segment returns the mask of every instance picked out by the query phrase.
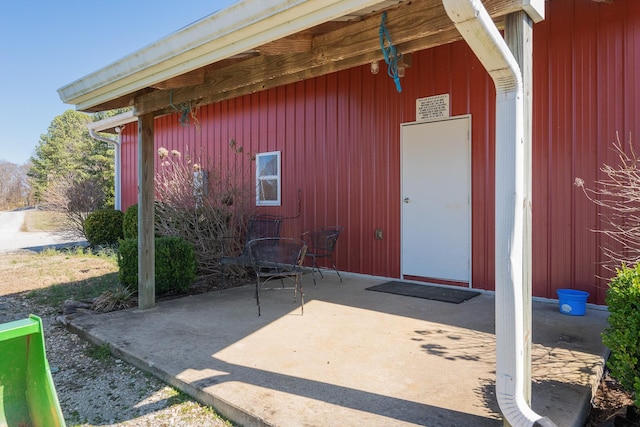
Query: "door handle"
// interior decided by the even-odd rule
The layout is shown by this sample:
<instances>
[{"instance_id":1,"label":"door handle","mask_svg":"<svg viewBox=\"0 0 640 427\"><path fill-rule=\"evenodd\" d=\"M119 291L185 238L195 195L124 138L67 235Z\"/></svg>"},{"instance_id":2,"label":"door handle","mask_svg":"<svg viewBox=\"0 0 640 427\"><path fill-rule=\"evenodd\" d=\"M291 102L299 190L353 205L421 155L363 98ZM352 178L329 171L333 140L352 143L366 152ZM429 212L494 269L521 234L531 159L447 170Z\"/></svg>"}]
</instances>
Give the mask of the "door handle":
<instances>
[{"instance_id":1,"label":"door handle","mask_svg":"<svg viewBox=\"0 0 640 427\"><path fill-rule=\"evenodd\" d=\"M403 201L403 202L408 204L409 202L410 204L410 199L409 197L405 197Z\"/></svg>"}]
</instances>

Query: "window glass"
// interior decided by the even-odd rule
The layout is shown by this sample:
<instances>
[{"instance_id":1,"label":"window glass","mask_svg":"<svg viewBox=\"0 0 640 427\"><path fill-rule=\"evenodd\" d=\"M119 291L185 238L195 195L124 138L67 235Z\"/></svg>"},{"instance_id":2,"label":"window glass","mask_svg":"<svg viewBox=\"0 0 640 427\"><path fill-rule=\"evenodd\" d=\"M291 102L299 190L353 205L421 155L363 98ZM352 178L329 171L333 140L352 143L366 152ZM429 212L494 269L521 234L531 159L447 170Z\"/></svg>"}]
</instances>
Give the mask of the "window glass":
<instances>
[{"instance_id":1,"label":"window glass","mask_svg":"<svg viewBox=\"0 0 640 427\"><path fill-rule=\"evenodd\" d=\"M280 206L281 202L281 182L280 159L280 151L275 152L260 153L256 155L256 205L262 205Z\"/></svg>"}]
</instances>

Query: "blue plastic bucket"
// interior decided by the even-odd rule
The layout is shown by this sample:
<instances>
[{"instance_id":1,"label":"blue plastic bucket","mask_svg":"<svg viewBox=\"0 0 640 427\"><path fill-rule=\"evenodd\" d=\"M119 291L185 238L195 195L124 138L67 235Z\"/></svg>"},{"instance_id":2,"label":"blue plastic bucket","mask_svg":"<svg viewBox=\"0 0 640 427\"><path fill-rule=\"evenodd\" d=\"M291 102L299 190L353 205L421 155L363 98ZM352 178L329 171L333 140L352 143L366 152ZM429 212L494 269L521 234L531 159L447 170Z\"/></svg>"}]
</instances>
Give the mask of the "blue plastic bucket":
<instances>
[{"instance_id":1,"label":"blue plastic bucket","mask_svg":"<svg viewBox=\"0 0 640 427\"><path fill-rule=\"evenodd\" d=\"M557 293L559 300L559 309L561 313L576 316L581 316L585 314L587 300L589 293L581 290L565 289L557 289Z\"/></svg>"}]
</instances>

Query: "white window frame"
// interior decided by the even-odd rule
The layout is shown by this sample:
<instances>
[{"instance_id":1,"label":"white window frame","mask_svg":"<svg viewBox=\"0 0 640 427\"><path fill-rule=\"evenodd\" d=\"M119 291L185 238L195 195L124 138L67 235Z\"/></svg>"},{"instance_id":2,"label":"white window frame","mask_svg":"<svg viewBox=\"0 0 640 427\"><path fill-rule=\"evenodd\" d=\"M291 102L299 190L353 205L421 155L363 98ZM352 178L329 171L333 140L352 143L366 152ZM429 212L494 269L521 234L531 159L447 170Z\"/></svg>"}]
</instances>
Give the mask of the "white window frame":
<instances>
[{"instance_id":1,"label":"white window frame","mask_svg":"<svg viewBox=\"0 0 640 427\"><path fill-rule=\"evenodd\" d=\"M256 206L281 206L281 151L271 151L273 152L256 153ZM261 190L262 186L262 182L268 180L276 180L277 200L264 200L261 198L262 192ZM275 175L260 175L261 158L262 159L276 155L277 170Z\"/></svg>"}]
</instances>

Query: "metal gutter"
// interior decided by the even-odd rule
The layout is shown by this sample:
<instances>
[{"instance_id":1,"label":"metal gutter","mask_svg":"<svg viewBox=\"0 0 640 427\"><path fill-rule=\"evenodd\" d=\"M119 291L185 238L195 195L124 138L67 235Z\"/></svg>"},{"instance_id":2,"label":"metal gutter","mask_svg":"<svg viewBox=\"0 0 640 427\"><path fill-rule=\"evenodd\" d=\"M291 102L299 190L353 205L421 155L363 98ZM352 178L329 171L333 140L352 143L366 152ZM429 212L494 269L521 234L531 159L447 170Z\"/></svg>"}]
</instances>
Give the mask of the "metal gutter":
<instances>
[{"instance_id":1,"label":"metal gutter","mask_svg":"<svg viewBox=\"0 0 640 427\"><path fill-rule=\"evenodd\" d=\"M215 62L249 51L253 48L383 2L379 0L244 0L202 19L103 68L58 89L59 96L63 102L76 105L77 110L84 110Z\"/></svg>"},{"instance_id":2,"label":"metal gutter","mask_svg":"<svg viewBox=\"0 0 640 427\"><path fill-rule=\"evenodd\" d=\"M513 426L556 426L552 421L535 413L530 407L524 394L525 363L530 364L531 360L525 360L524 346L526 338L524 332L525 309L531 314L531 308L523 305L523 227L525 203L525 167L523 145L524 126L523 117L523 85L519 66L480 0L442 0L446 11L460 33L492 78L496 87L496 106L495 225L495 267L496 367L496 396L506 422Z\"/></svg>"},{"instance_id":3,"label":"metal gutter","mask_svg":"<svg viewBox=\"0 0 640 427\"><path fill-rule=\"evenodd\" d=\"M114 157L114 164L115 176L114 180L115 204L115 209L121 210L121 189L122 185L121 172L121 132L126 124L137 121L137 117L134 116L133 111L129 111L112 117L88 124L89 133L92 138L108 143L113 144L115 148ZM117 135L116 139L108 138L96 133L109 129L114 129Z\"/></svg>"},{"instance_id":4,"label":"metal gutter","mask_svg":"<svg viewBox=\"0 0 640 427\"><path fill-rule=\"evenodd\" d=\"M137 118L132 110L126 112L119 114L94 122L88 124L88 128L94 130L98 132L104 131L118 127L122 127L130 123L137 122Z\"/></svg>"}]
</instances>

